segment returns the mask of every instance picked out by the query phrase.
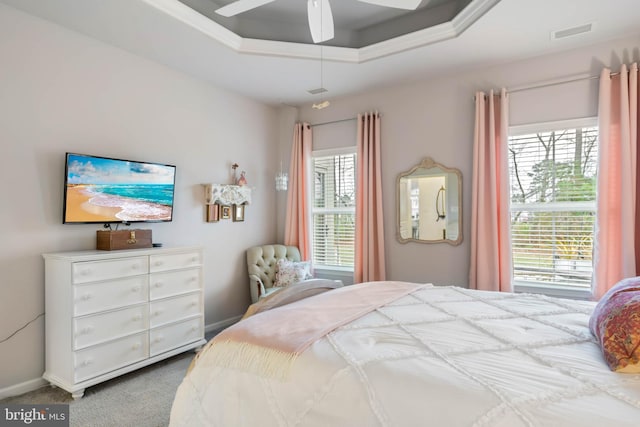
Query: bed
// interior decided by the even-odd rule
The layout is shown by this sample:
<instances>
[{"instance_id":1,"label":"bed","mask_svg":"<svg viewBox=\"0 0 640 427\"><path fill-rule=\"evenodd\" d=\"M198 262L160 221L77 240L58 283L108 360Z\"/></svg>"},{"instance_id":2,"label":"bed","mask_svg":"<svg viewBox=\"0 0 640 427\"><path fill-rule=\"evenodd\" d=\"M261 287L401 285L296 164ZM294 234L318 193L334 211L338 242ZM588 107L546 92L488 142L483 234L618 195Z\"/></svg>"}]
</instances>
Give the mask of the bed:
<instances>
[{"instance_id":1,"label":"bed","mask_svg":"<svg viewBox=\"0 0 640 427\"><path fill-rule=\"evenodd\" d=\"M610 370L588 325L595 302L558 299L539 295L488 292L460 288L390 282L376 282L332 290L256 314L231 327L250 333L248 341L261 340L266 345L299 333L301 319L306 318L317 324L314 307L324 304L342 313L341 300L361 301L370 290L403 287L403 291L386 301L374 300L373 309L351 311L336 323L314 328L319 336L309 340L293 357L279 358L283 353L252 353L241 343L230 353L221 350L230 338L216 338L201 352L177 391L171 414L171 426L439 426L501 426L508 427L531 426L640 426L640 374L622 374ZM278 322L293 315L299 316L288 321L292 330L260 338L270 322L278 328Z\"/></svg>"}]
</instances>

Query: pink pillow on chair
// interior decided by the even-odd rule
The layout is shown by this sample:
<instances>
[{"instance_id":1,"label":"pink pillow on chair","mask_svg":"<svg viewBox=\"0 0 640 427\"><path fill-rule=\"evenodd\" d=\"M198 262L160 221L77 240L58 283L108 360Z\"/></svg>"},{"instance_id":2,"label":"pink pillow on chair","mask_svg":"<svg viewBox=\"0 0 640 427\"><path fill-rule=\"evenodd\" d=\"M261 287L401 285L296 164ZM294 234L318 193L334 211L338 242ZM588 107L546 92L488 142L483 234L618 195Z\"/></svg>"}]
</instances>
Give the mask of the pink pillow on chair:
<instances>
[{"instance_id":1,"label":"pink pillow on chair","mask_svg":"<svg viewBox=\"0 0 640 427\"><path fill-rule=\"evenodd\" d=\"M640 276L621 280L603 296L596 306L590 320L590 328L599 343L605 359L611 370L618 372L631 373L640 373Z\"/></svg>"}]
</instances>

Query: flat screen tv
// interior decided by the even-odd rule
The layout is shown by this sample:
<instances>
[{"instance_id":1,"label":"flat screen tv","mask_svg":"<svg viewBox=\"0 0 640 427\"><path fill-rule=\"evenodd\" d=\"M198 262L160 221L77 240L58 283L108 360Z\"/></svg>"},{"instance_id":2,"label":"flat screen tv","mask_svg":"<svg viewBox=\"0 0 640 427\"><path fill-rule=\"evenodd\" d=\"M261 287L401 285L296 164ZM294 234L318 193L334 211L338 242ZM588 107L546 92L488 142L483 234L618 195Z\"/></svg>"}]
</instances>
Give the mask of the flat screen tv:
<instances>
[{"instance_id":1,"label":"flat screen tv","mask_svg":"<svg viewBox=\"0 0 640 427\"><path fill-rule=\"evenodd\" d=\"M154 222L172 221L173 216L174 191L176 167L172 165L126 160L71 153L66 153L63 223L105 223Z\"/></svg>"}]
</instances>

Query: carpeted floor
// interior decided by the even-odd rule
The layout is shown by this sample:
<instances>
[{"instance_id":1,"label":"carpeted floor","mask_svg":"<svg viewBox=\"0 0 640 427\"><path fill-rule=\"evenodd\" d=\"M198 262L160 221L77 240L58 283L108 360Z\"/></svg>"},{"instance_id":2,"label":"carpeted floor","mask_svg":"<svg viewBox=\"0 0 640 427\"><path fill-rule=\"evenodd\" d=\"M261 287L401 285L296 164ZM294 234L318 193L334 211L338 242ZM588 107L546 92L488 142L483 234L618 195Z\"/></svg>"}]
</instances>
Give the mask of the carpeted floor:
<instances>
[{"instance_id":1,"label":"carpeted floor","mask_svg":"<svg viewBox=\"0 0 640 427\"><path fill-rule=\"evenodd\" d=\"M22 395L1 400L0 404L22 403L27 404L38 404L61 403L70 405L70 425L74 427L159 427L168 425L171 407L177 388L181 382L194 355L194 351L190 351L86 389L84 397L76 401L72 399L69 393L59 388L45 387ZM214 336L218 331L206 335L207 340Z\"/></svg>"}]
</instances>

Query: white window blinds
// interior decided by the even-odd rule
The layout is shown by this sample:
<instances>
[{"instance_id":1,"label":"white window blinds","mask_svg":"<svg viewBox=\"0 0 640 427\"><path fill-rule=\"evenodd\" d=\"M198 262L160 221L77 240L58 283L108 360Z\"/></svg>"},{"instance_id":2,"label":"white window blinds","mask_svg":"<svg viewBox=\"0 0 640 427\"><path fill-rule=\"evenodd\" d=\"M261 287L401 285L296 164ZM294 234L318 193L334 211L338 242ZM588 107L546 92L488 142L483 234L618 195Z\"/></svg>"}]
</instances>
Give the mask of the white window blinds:
<instances>
[{"instance_id":1,"label":"white window blinds","mask_svg":"<svg viewBox=\"0 0 640 427\"><path fill-rule=\"evenodd\" d=\"M353 269L355 251L354 247L355 237L355 176L356 158L355 153L313 157L313 190L312 225L313 229L312 242L312 256L314 267L321 266Z\"/></svg>"},{"instance_id":2,"label":"white window blinds","mask_svg":"<svg viewBox=\"0 0 640 427\"><path fill-rule=\"evenodd\" d=\"M596 127L572 127L547 131L541 124L540 129L510 136L509 141L509 163L511 194L511 221L514 282L559 286L589 287L592 274L593 239L596 207L596 175L598 136Z\"/></svg>"}]
</instances>

